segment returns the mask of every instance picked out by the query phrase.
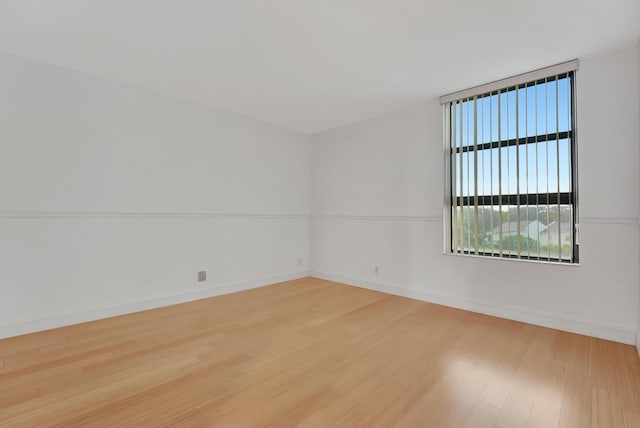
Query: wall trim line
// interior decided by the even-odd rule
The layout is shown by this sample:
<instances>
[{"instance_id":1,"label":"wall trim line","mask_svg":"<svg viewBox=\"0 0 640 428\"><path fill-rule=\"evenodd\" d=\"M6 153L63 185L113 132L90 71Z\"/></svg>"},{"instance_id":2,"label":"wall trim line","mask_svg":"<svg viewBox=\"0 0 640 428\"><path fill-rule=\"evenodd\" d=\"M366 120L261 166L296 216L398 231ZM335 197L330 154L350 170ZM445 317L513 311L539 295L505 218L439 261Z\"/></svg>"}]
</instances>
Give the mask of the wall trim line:
<instances>
[{"instance_id":1,"label":"wall trim line","mask_svg":"<svg viewBox=\"0 0 640 428\"><path fill-rule=\"evenodd\" d=\"M344 275L311 270L310 275L316 278L323 279L372 290L414 299L483 314L569 332L633 345L640 339L640 334L634 329L622 326L598 322L574 316L537 309L472 299L468 299L432 293L421 290L406 288L400 286L354 278ZM640 344L638 346L640 353Z\"/></svg>"},{"instance_id":2,"label":"wall trim line","mask_svg":"<svg viewBox=\"0 0 640 428\"><path fill-rule=\"evenodd\" d=\"M309 276L309 271L299 271L286 274L264 277L246 281L217 285L206 289L184 293L167 295L116 305L90 308L81 311L55 314L51 314L36 318L11 321L0 323L0 339L12 337L107 318L194 301L207 298L251 289L307 277Z\"/></svg>"},{"instance_id":3,"label":"wall trim line","mask_svg":"<svg viewBox=\"0 0 640 428\"><path fill-rule=\"evenodd\" d=\"M622 224L639 225L639 217L593 217L581 216L580 223L595 224Z\"/></svg>"},{"instance_id":4,"label":"wall trim line","mask_svg":"<svg viewBox=\"0 0 640 428\"><path fill-rule=\"evenodd\" d=\"M201 218L205 219L209 218L216 219L301 219L305 220L310 217L306 214L255 213L235 213L213 212L110 212L106 212L95 211L91 212L73 211L0 211L0 218L5 219L81 219L104 218L142 219L157 218L178 219Z\"/></svg>"},{"instance_id":5,"label":"wall trim line","mask_svg":"<svg viewBox=\"0 0 640 428\"><path fill-rule=\"evenodd\" d=\"M369 215L339 214L312 214L310 217L311 220L341 220L366 221L419 222L443 222L443 216L409 216ZM628 217L602 217L584 216L580 218L580 223L587 224L623 224L638 225L640 221L638 217L634 216Z\"/></svg>"},{"instance_id":6,"label":"wall trim line","mask_svg":"<svg viewBox=\"0 0 640 428\"><path fill-rule=\"evenodd\" d=\"M345 220L368 221L396 221L419 222L442 222L443 220L442 216L394 216L372 215L361 215L339 214L320 214L316 215L311 215L310 220Z\"/></svg>"},{"instance_id":7,"label":"wall trim line","mask_svg":"<svg viewBox=\"0 0 640 428\"><path fill-rule=\"evenodd\" d=\"M371 215L347 214L311 214L258 213L208 212L166 212L160 211L138 212L103 211L0 211L0 219L82 219L105 218L142 219L158 218L163 219L188 219L192 218L213 219L281 219L326 220L377 221L406 222L443 222L442 216ZM580 220L581 223L594 224L640 224L640 217L587 217L583 216Z\"/></svg>"}]
</instances>

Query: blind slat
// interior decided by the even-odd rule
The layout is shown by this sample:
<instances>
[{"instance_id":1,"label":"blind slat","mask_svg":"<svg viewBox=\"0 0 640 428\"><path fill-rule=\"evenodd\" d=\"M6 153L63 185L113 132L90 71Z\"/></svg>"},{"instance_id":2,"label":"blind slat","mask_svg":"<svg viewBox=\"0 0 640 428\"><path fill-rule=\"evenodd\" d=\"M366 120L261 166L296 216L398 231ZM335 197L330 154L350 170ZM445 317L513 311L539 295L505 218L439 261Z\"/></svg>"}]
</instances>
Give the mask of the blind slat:
<instances>
[{"instance_id":1,"label":"blind slat","mask_svg":"<svg viewBox=\"0 0 640 428\"><path fill-rule=\"evenodd\" d=\"M477 120L477 97L476 97L473 104L474 106L474 133L473 131L474 139L474 202L474 243L475 253L478 254L479 250L479 239L478 200L478 164L477 137L478 133L477 131L478 127Z\"/></svg>"},{"instance_id":2,"label":"blind slat","mask_svg":"<svg viewBox=\"0 0 640 428\"><path fill-rule=\"evenodd\" d=\"M519 113L519 86L516 86L515 94L516 108L515 106L516 115L515 113L516 137L516 191L518 203L516 206L517 214L516 212L517 222L517 257L520 258L521 256L521 207L519 202L520 200L520 163L519 140L519 124L520 120Z\"/></svg>"}]
</instances>

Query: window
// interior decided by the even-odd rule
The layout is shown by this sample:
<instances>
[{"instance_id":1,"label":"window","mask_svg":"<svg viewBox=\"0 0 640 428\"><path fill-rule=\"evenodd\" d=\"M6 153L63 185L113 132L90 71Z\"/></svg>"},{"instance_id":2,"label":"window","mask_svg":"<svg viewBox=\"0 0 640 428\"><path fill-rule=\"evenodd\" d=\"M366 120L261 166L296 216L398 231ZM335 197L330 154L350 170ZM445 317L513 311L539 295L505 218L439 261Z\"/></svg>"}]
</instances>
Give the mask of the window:
<instances>
[{"instance_id":1,"label":"window","mask_svg":"<svg viewBox=\"0 0 640 428\"><path fill-rule=\"evenodd\" d=\"M442 97L445 110L445 139L447 172L446 219L447 250L451 253L572 263L578 262L576 168L574 101L575 72L577 60L523 75Z\"/></svg>"}]
</instances>

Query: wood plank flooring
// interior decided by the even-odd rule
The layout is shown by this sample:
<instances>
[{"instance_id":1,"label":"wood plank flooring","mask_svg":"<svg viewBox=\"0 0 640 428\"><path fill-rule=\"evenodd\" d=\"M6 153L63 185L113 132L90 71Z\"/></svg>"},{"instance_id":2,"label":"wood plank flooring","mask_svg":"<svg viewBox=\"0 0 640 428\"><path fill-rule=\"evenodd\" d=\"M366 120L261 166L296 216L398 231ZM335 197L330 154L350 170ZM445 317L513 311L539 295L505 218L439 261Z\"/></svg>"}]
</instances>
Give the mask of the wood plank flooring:
<instances>
[{"instance_id":1,"label":"wood plank flooring","mask_svg":"<svg viewBox=\"0 0 640 428\"><path fill-rule=\"evenodd\" d=\"M382 426L429 427L640 427L640 361L634 347L439 306L312 278L306 278L239 293L7 339L0 341L0 426L130 427L242 427L265 426L283 427Z\"/></svg>"}]
</instances>

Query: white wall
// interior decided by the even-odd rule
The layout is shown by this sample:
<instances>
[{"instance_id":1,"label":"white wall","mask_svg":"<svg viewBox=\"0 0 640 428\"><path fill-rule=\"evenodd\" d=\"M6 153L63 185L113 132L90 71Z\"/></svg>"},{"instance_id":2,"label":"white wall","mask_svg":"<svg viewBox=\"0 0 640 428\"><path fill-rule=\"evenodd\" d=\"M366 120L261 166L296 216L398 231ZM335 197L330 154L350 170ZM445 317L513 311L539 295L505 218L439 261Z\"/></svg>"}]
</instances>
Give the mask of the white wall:
<instances>
[{"instance_id":1,"label":"white wall","mask_svg":"<svg viewBox=\"0 0 640 428\"><path fill-rule=\"evenodd\" d=\"M638 49L634 47L582 59L577 76L577 106L581 232L581 265L577 267L515 261L443 255L443 179L442 110L436 98L411 109L315 135L312 143L311 268L314 275L492 314L634 344L638 321L638 201L639 189L638 162Z\"/></svg>"},{"instance_id":2,"label":"white wall","mask_svg":"<svg viewBox=\"0 0 640 428\"><path fill-rule=\"evenodd\" d=\"M640 194L639 153L638 47L581 59L578 82L580 201L582 232L581 267L572 267L443 255L442 194L442 111L436 99L410 109L313 136L309 151L309 138L243 117L36 62L0 54L0 337L231 291L304 275L310 265L315 275L461 307L632 343L640 326L638 200ZM197 270L208 270L209 280L202 284L195 280ZM310 184L312 221L308 227Z\"/></svg>"},{"instance_id":3,"label":"white wall","mask_svg":"<svg viewBox=\"0 0 640 428\"><path fill-rule=\"evenodd\" d=\"M307 137L233 114L174 99L52 66L0 53L0 337L245 288L305 274L308 269L309 141ZM208 270L208 282L198 283L195 278L198 270Z\"/></svg>"},{"instance_id":4,"label":"white wall","mask_svg":"<svg viewBox=\"0 0 640 428\"><path fill-rule=\"evenodd\" d=\"M638 54L637 52L638 59L638 106L639 104L638 111L639 115L638 117L639 137L638 144L640 147L640 38L638 44ZM638 324L636 338L636 347L640 356L640 281L638 285L639 287L638 298ZM640 270L640 258L637 265ZM638 218L639 225L640 223L640 215ZM640 167L640 158L639 160L639 169Z\"/></svg>"}]
</instances>

